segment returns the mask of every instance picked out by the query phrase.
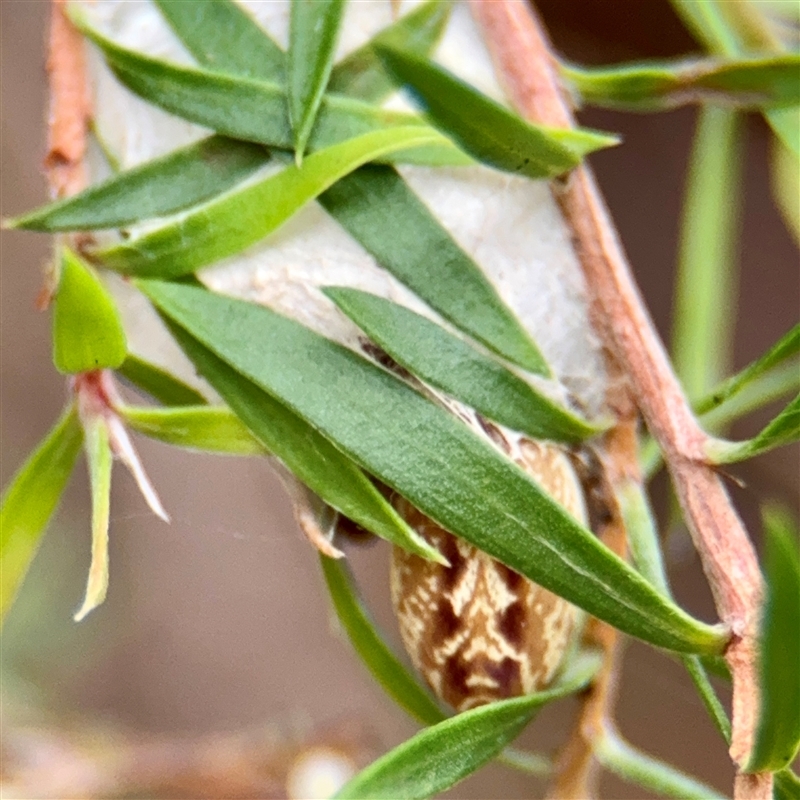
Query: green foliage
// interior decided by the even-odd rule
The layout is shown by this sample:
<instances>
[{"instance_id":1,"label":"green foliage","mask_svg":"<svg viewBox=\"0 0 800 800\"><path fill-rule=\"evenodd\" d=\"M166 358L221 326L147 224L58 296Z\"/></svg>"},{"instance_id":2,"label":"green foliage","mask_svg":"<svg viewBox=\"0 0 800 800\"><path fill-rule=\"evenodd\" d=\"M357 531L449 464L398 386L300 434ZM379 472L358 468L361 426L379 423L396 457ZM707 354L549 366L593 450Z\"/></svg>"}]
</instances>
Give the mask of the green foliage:
<instances>
[{"instance_id":1,"label":"green foliage","mask_svg":"<svg viewBox=\"0 0 800 800\"><path fill-rule=\"evenodd\" d=\"M175 408L127 407L120 408L120 414L132 429L147 436L173 445L195 450L233 455L265 455L265 449L230 410L225 407L183 405Z\"/></svg>"},{"instance_id":2,"label":"green foliage","mask_svg":"<svg viewBox=\"0 0 800 800\"><path fill-rule=\"evenodd\" d=\"M382 30L370 41L347 56L334 66L328 85L329 91L376 103L386 98L395 88L394 83L385 71L376 51L376 46L387 45L421 55L427 55L438 41L448 21L452 5L451 0L429 0L401 17L393 24Z\"/></svg>"},{"instance_id":3,"label":"green foliage","mask_svg":"<svg viewBox=\"0 0 800 800\"><path fill-rule=\"evenodd\" d=\"M386 692L396 703L414 718L427 725L434 725L443 720L445 716L429 693L421 687L419 683L390 648L378 631L359 595L350 571L345 563L320 555L320 562L331 600L338 619L357 654Z\"/></svg>"},{"instance_id":4,"label":"green foliage","mask_svg":"<svg viewBox=\"0 0 800 800\"><path fill-rule=\"evenodd\" d=\"M0 506L0 621L4 618L28 570L45 529L60 500L81 448L83 433L74 406L70 406L52 430L13 477L4 494Z\"/></svg>"},{"instance_id":5,"label":"green foliage","mask_svg":"<svg viewBox=\"0 0 800 800\"><path fill-rule=\"evenodd\" d=\"M10 221L10 227L42 231L88 230L116 227L176 212L218 195L245 179L270 160L270 153L262 146L218 136L212 136L126 171L73 196L48 205Z\"/></svg>"},{"instance_id":6,"label":"green foliage","mask_svg":"<svg viewBox=\"0 0 800 800\"><path fill-rule=\"evenodd\" d=\"M581 99L587 104L634 110L664 110L688 103L720 103L748 108L800 103L800 57L796 53L775 56L724 61L713 59L689 61L649 62L616 65L611 67L589 68L566 65L562 67L562 73Z\"/></svg>"},{"instance_id":7,"label":"green foliage","mask_svg":"<svg viewBox=\"0 0 800 800\"><path fill-rule=\"evenodd\" d=\"M575 693L589 682L599 666L600 661L596 654L588 652L577 657L552 689L525 696L497 702L467 711L422 731L370 765L343 787L335 796L341 800L362 798L394 800L422 800L450 788L495 756L518 735L545 704Z\"/></svg>"},{"instance_id":8,"label":"green foliage","mask_svg":"<svg viewBox=\"0 0 800 800\"><path fill-rule=\"evenodd\" d=\"M290 407L368 472L398 491L439 524L528 577L627 632L664 647L689 652L718 652L726 638L722 631L694 620L666 599L562 509L521 470L443 409L433 404L398 379L342 347L265 308L177 284L140 281L138 285L169 318L256 385ZM232 394L225 399L238 413ZM270 341L268 350L256 343Z\"/></svg>"},{"instance_id":9,"label":"green foliage","mask_svg":"<svg viewBox=\"0 0 800 800\"><path fill-rule=\"evenodd\" d=\"M563 407L556 404L494 359L484 355L437 324L395 303L358 290L342 288L329 288L324 291L369 337L395 360L413 374L492 419L514 430L524 432L533 437L574 443L597 433L598 429ZM548 369L543 360L542 370Z\"/></svg>"},{"instance_id":10,"label":"green foliage","mask_svg":"<svg viewBox=\"0 0 800 800\"><path fill-rule=\"evenodd\" d=\"M183 0L155 0L160 11L184 45L200 64L213 70L255 78L267 76L282 81L284 73L284 54L240 5L230 0L204 0L200 2L187 2Z\"/></svg>"},{"instance_id":11,"label":"green foliage","mask_svg":"<svg viewBox=\"0 0 800 800\"><path fill-rule=\"evenodd\" d=\"M202 394L160 368L130 353L121 366L117 369L117 373L141 390L164 405L171 406L181 406L204 405L206 401Z\"/></svg>"},{"instance_id":12,"label":"green foliage","mask_svg":"<svg viewBox=\"0 0 800 800\"><path fill-rule=\"evenodd\" d=\"M277 83L208 70L181 66L142 55L118 45L89 26L82 16L73 11L72 18L79 29L101 49L110 67L122 83L144 99L172 113L228 136L287 150L293 149L294 139L288 115L286 90ZM320 103L315 127L308 143L309 149L318 150L370 132L417 125L424 130L431 130L417 115L383 110L373 105L335 95L327 95ZM468 159L443 137L440 143L399 153L392 158L406 163L439 164L465 164Z\"/></svg>"},{"instance_id":13,"label":"green foliage","mask_svg":"<svg viewBox=\"0 0 800 800\"><path fill-rule=\"evenodd\" d=\"M434 124L450 136L467 152L479 160L499 169L533 178L554 177L576 167L588 153L619 143L617 137L581 129L558 129L535 125L527 122L430 61L382 44L376 51L399 84L411 87L414 95Z\"/></svg>"},{"instance_id":14,"label":"green foliage","mask_svg":"<svg viewBox=\"0 0 800 800\"><path fill-rule=\"evenodd\" d=\"M233 369L210 350L204 347L181 330L172 325L173 335L201 373L217 391L249 430L269 451L283 462L295 476L330 506L377 535L425 558L444 563L442 556L402 520L365 474L327 438L286 405L275 399ZM256 349L255 340L251 340L248 346Z\"/></svg>"},{"instance_id":15,"label":"green foliage","mask_svg":"<svg viewBox=\"0 0 800 800\"><path fill-rule=\"evenodd\" d=\"M108 268L127 274L145 277L173 278L188 274L228 256L237 254L275 230L305 205L346 174L377 157L411 146L435 141L439 136L432 131L417 127L406 127L368 133L317 152L307 158L301 168L290 164L279 172L231 191L130 241L94 252L94 256Z\"/></svg>"},{"instance_id":16,"label":"green foliage","mask_svg":"<svg viewBox=\"0 0 800 800\"><path fill-rule=\"evenodd\" d=\"M94 271L75 254L65 248L61 251L59 282L55 297L52 328L54 364L61 373L72 374L93 370L118 367L124 362L127 352L127 344L124 330L112 297Z\"/></svg>"},{"instance_id":17,"label":"green foliage","mask_svg":"<svg viewBox=\"0 0 800 800\"><path fill-rule=\"evenodd\" d=\"M464 252L426 206L412 191L392 167L368 165L348 175L319 197L320 203L378 262L452 324L508 360L532 372L541 371L542 356L530 336L501 299L478 265Z\"/></svg>"},{"instance_id":18,"label":"green foliage","mask_svg":"<svg viewBox=\"0 0 800 800\"><path fill-rule=\"evenodd\" d=\"M767 596L761 624L761 650L760 667L761 711L756 739L747 766L748 771L779 770L792 764L800 746L800 558L797 528L787 513L778 507L767 506L763 514L766 537L766 558Z\"/></svg>"},{"instance_id":19,"label":"green foliage","mask_svg":"<svg viewBox=\"0 0 800 800\"><path fill-rule=\"evenodd\" d=\"M100 415L83 420L85 447L88 465L91 491L92 512L91 562L88 576L85 597L81 607L74 615L75 622L81 621L89 613L104 602L107 593L109 576L108 544L112 458L108 428L105 419Z\"/></svg>"},{"instance_id":20,"label":"green foliage","mask_svg":"<svg viewBox=\"0 0 800 800\"><path fill-rule=\"evenodd\" d=\"M331 72L345 0L291 0L290 29L290 39L287 57L287 94L289 115L294 134L294 147L296 164L300 165Z\"/></svg>"}]
</instances>

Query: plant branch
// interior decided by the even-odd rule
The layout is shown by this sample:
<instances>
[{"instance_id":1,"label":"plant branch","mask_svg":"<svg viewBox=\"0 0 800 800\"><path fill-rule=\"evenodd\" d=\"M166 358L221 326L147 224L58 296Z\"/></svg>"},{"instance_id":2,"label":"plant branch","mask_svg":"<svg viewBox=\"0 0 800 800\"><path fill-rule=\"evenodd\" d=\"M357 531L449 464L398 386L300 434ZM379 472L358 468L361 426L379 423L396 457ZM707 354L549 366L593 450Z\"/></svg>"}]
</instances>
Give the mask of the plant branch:
<instances>
[{"instance_id":1,"label":"plant branch","mask_svg":"<svg viewBox=\"0 0 800 800\"><path fill-rule=\"evenodd\" d=\"M751 748L758 716L757 623L763 588L755 552L716 472L706 463L703 449L707 436L697 424L634 283L628 263L608 213L588 166L576 169L567 180L553 185L553 190L569 228L588 283L593 324L627 376L647 425L663 450L681 506L711 586L719 613L733 634L726 655L734 680L732 759L743 764ZM539 23L521 0L473 1L472 6L513 102L526 117L551 126L568 127L573 124L572 114L560 88L553 54ZM759 776L755 779L737 781L737 796L771 797L771 776Z\"/></svg>"}]
</instances>

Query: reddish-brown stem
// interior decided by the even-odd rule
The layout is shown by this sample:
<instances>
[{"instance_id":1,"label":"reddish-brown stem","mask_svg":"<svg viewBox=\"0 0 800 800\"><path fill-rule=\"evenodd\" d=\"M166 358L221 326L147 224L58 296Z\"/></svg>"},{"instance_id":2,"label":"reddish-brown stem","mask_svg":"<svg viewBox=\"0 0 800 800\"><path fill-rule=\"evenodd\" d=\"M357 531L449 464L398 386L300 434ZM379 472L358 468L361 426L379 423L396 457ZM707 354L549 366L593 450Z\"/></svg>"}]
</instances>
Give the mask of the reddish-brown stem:
<instances>
[{"instance_id":1,"label":"reddish-brown stem","mask_svg":"<svg viewBox=\"0 0 800 800\"><path fill-rule=\"evenodd\" d=\"M590 297L593 324L626 375L648 427L663 450L683 512L710 583L721 619L730 627L731 639L726 654L734 684L732 759L741 766L751 749L759 704L756 639L758 614L763 590L762 579L751 542L728 497L718 473L705 461L704 446L707 438L694 417L634 283L628 263L589 167L577 168L566 181L554 184L553 191L572 234L574 247L582 264ZM571 111L562 91L552 51L539 22L522 0L472 0L473 9L513 103L526 117L548 125L567 127L574 124ZM736 779L737 797L771 798L771 775Z\"/></svg>"}]
</instances>

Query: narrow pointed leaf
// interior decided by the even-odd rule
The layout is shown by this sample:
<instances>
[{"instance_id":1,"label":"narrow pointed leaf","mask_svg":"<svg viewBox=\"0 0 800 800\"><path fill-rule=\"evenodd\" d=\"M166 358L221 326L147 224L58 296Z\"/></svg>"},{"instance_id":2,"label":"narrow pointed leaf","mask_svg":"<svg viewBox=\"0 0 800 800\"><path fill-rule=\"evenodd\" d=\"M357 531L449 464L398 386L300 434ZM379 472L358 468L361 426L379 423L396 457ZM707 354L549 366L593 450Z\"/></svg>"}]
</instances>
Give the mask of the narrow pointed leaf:
<instances>
[{"instance_id":1,"label":"narrow pointed leaf","mask_svg":"<svg viewBox=\"0 0 800 800\"><path fill-rule=\"evenodd\" d=\"M788 332L772 347L764 354L738 373L720 384L695 404L694 409L699 414L704 414L715 408L736 394L758 377L787 360L800 353L800 323Z\"/></svg>"},{"instance_id":2,"label":"narrow pointed leaf","mask_svg":"<svg viewBox=\"0 0 800 800\"><path fill-rule=\"evenodd\" d=\"M56 367L61 373L71 374L99 369L119 367L125 359L127 351L127 342L120 318L112 297L94 271L72 252L64 248L61 252L61 273L54 304L52 331L53 339L53 359Z\"/></svg>"},{"instance_id":3,"label":"narrow pointed leaf","mask_svg":"<svg viewBox=\"0 0 800 800\"><path fill-rule=\"evenodd\" d=\"M92 504L92 522L91 561L83 604L73 617L76 622L81 621L89 613L104 602L107 593L109 573L108 560L108 543L112 457L108 431L105 420L97 416L84 424L85 436L85 447L89 470Z\"/></svg>"},{"instance_id":4,"label":"narrow pointed leaf","mask_svg":"<svg viewBox=\"0 0 800 800\"><path fill-rule=\"evenodd\" d=\"M791 765L800 747L800 557L796 525L781 508L769 507L765 511L767 597L761 624L760 670L761 708L755 743L747 767L748 772L775 771Z\"/></svg>"},{"instance_id":5,"label":"narrow pointed leaf","mask_svg":"<svg viewBox=\"0 0 800 800\"><path fill-rule=\"evenodd\" d=\"M339 620L358 655L389 696L410 715L426 725L433 725L443 720L445 716L429 693L423 689L416 679L389 647L377 631L368 611L358 594L351 572L345 562L320 555L322 569L333 606Z\"/></svg>"},{"instance_id":6,"label":"narrow pointed leaf","mask_svg":"<svg viewBox=\"0 0 800 800\"><path fill-rule=\"evenodd\" d=\"M186 406L206 404L206 400L202 394L160 368L130 353L121 366L117 369L117 373L134 385L164 405L171 406Z\"/></svg>"},{"instance_id":7,"label":"narrow pointed leaf","mask_svg":"<svg viewBox=\"0 0 800 800\"><path fill-rule=\"evenodd\" d=\"M433 141L432 132L415 127L372 132L309 155L301 168L290 164L278 173L230 192L204 205L191 210L183 216L128 242L95 252L94 256L107 267L128 274L150 277L180 277L229 256L236 255L274 231L296 212L343 176L375 157L400 149L410 144Z\"/></svg>"},{"instance_id":8,"label":"narrow pointed leaf","mask_svg":"<svg viewBox=\"0 0 800 800\"><path fill-rule=\"evenodd\" d=\"M183 0L155 0L157 6L175 33L200 64L216 71L256 78L268 76L279 82L284 79L284 54L268 35L243 8L231 0L204 0L200 2L187 2Z\"/></svg>"},{"instance_id":9,"label":"narrow pointed leaf","mask_svg":"<svg viewBox=\"0 0 800 800\"><path fill-rule=\"evenodd\" d=\"M460 247L392 167L368 165L348 175L319 197L319 202L378 262L452 324L510 361L534 373L542 372L543 358L530 336L499 296L480 268Z\"/></svg>"},{"instance_id":10,"label":"narrow pointed leaf","mask_svg":"<svg viewBox=\"0 0 800 800\"><path fill-rule=\"evenodd\" d=\"M287 110L285 90L278 83L203 69L183 66L149 57L121 47L88 25L82 15L72 11L71 16L78 28L101 49L111 68L124 85L147 101L177 115L227 136L289 150L293 149L294 142ZM308 144L310 150L317 150L366 133L391 128L413 126L431 130L418 115L385 110L370 104L334 95L322 99L313 133ZM386 159L406 163L435 164L467 164L470 160L442 135L435 143L386 155Z\"/></svg>"},{"instance_id":11,"label":"narrow pointed leaf","mask_svg":"<svg viewBox=\"0 0 800 800\"><path fill-rule=\"evenodd\" d=\"M795 773L788 769L782 769L774 775L774 796L775 800L800 800L800 779Z\"/></svg>"},{"instance_id":12,"label":"narrow pointed leaf","mask_svg":"<svg viewBox=\"0 0 800 800\"><path fill-rule=\"evenodd\" d=\"M585 102L592 105L638 110L652 110L667 109L688 103L713 102L747 108L800 103L800 56L793 54L730 60L707 59L698 61L650 62L617 65L593 69L569 65L561 68L564 76Z\"/></svg>"},{"instance_id":13,"label":"narrow pointed leaf","mask_svg":"<svg viewBox=\"0 0 800 800\"><path fill-rule=\"evenodd\" d=\"M600 660L592 653L579 656L554 688L534 694L489 704L463 713L422 731L374 762L357 775L334 796L340 800L383 800L421 800L447 790L491 760L508 744L516 738L544 705L574 693L586 686L599 666Z\"/></svg>"},{"instance_id":14,"label":"narrow pointed leaf","mask_svg":"<svg viewBox=\"0 0 800 800\"><path fill-rule=\"evenodd\" d=\"M271 154L262 146L218 136L213 136L121 173L74 196L45 206L8 222L10 227L44 231L90 230L116 227L158 216L164 216L196 204L225 191L250 175L269 161Z\"/></svg>"},{"instance_id":15,"label":"narrow pointed leaf","mask_svg":"<svg viewBox=\"0 0 800 800\"><path fill-rule=\"evenodd\" d=\"M371 474L399 492L436 522L524 575L628 633L667 648L690 652L720 652L727 638L723 631L693 619L663 596L577 522L516 465L445 410L425 399L402 381L350 351L265 308L182 285L139 280L138 285L166 315L260 387L304 418ZM225 398L233 406L233 396Z\"/></svg>"},{"instance_id":16,"label":"narrow pointed leaf","mask_svg":"<svg viewBox=\"0 0 800 800\"><path fill-rule=\"evenodd\" d=\"M266 451L261 444L228 408L203 405L172 408L124 407L119 411L131 428L145 435L173 445L196 450L234 455L263 455Z\"/></svg>"},{"instance_id":17,"label":"narrow pointed leaf","mask_svg":"<svg viewBox=\"0 0 800 800\"><path fill-rule=\"evenodd\" d=\"M577 166L584 157L593 151L615 145L619 140L611 135L580 129L558 129L530 124L445 70L425 59L381 44L376 50L390 72L400 84L408 86L431 120L472 156L498 169L535 178L555 177Z\"/></svg>"},{"instance_id":18,"label":"narrow pointed leaf","mask_svg":"<svg viewBox=\"0 0 800 800\"><path fill-rule=\"evenodd\" d=\"M725 800L725 796L674 767L648 755L633 747L616 734L607 730L596 737L594 751L598 760L602 766L632 784L644 787L661 795L686 800Z\"/></svg>"},{"instance_id":19,"label":"narrow pointed leaf","mask_svg":"<svg viewBox=\"0 0 800 800\"><path fill-rule=\"evenodd\" d=\"M74 407L70 406L52 430L13 477L4 494L0 506L0 622L4 618L24 578L38 548L41 537L60 500L81 448L83 433Z\"/></svg>"},{"instance_id":20,"label":"narrow pointed leaf","mask_svg":"<svg viewBox=\"0 0 800 800\"><path fill-rule=\"evenodd\" d=\"M706 446L706 453L712 463L733 463L754 457L777 447L797 441L800 437L800 395L798 395L754 438L741 442L732 442L716 439L710 440Z\"/></svg>"},{"instance_id":21,"label":"narrow pointed leaf","mask_svg":"<svg viewBox=\"0 0 800 800\"><path fill-rule=\"evenodd\" d=\"M287 55L287 95L290 121L294 132L295 155L296 163L300 164L331 72L345 0L291 0L289 48Z\"/></svg>"},{"instance_id":22,"label":"narrow pointed leaf","mask_svg":"<svg viewBox=\"0 0 800 800\"><path fill-rule=\"evenodd\" d=\"M428 54L441 37L450 15L452 4L449 0L429 0L378 33L376 37L335 64L328 83L329 91L375 103L379 103L395 90L395 84L386 72L375 50L376 45L388 45L423 56Z\"/></svg>"},{"instance_id":23,"label":"narrow pointed leaf","mask_svg":"<svg viewBox=\"0 0 800 800\"><path fill-rule=\"evenodd\" d=\"M330 506L377 535L424 558L442 562L442 556L406 524L357 465L292 410L273 398L233 369L185 332L171 325L174 337L201 373L222 397L241 421L270 453L279 458L294 475Z\"/></svg>"},{"instance_id":24,"label":"narrow pointed leaf","mask_svg":"<svg viewBox=\"0 0 800 800\"><path fill-rule=\"evenodd\" d=\"M437 324L391 301L353 289L331 287L324 291L367 335L396 361L415 375L473 408L483 415L516 431L526 433L533 437L574 443L597 433L599 429L555 403L495 360L481 353Z\"/></svg>"}]
</instances>

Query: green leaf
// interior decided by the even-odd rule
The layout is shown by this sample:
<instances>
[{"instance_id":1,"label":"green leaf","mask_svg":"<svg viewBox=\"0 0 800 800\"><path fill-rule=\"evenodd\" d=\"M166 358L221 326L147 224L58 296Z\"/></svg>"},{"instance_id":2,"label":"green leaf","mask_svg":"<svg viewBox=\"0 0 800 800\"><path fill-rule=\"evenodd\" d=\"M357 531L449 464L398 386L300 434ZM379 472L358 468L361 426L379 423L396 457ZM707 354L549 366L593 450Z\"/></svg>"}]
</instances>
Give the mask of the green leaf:
<instances>
[{"instance_id":1,"label":"green leaf","mask_svg":"<svg viewBox=\"0 0 800 800\"><path fill-rule=\"evenodd\" d=\"M291 151L294 141L288 116L286 93L278 83L179 65L152 58L121 47L89 26L81 15L71 7L71 17L79 30L101 49L111 68L124 85L147 101L172 113L225 135ZM310 150L317 150L366 133L392 128L414 126L427 131L432 130L418 115L384 110L373 105L330 94L321 101L315 127L308 144ZM424 164L462 164L470 162L450 141L440 136L436 143L391 154L391 160Z\"/></svg>"},{"instance_id":2,"label":"green leaf","mask_svg":"<svg viewBox=\"0 0 800 800\"><path fill-rule=\"evenodd\" d=\"M788 769L783 769L776 773L774 777L774 796L775 800L800 800L800 779L795 773Z\"/></svg>"},{"instance_id":3,"label":"green leaf","mask_svg":"<svg viewBox=\"0 0 800 800\"><path fill-rule=\"evenodd\" d=\"M617 65L593 69L568 65L562 66L562 74L585 102L606 107L639 110L669 109L688 103L715 102L747 108L800 103L800 56L793 54L755 58L728 60L708 59L692 61L650 62Z\"/></svg>"},{"instance_id":4,"label":"green leaf","mask_svg":"<svg viewBox=\"0 0 800 800\"><path fill-rule=\"evenodd\" d=\"M343 288L326 288L325 292L371 339L401 365L420 378L473 408L490 419L533 437L574 443L597 433L599 429L555 403L495 360L482 354L435 323L395 303L358 290Z\"/></svg>"},{"instance_id":5,"label":"green leaf","mask_svg":"<svg viewBox=\"0 0 800 800\"><path fill-rule=\"evenodd\" d=\"M55 298L52 327L54 364L61 373L71 374L100 369L119 367L125 359L127 351L127 342L119 315L111 295L91 268L70 250L63 248L61 252L61 274Z\"/></svg>"},{"instance_id":6,"label":"green leaf","mask_svg":"<svg viewBox=\"0 0 800 800\"><path fill-rule=\"evenodd\" d=\"M659 794L684 800L725 800L725 796L677 769L638 750L625 741L614 731L606 727L594 740L594 754L602 766L629 782L646 788Z\"/></svg>"},{"instance_id":7,"label":"green leaf","mask_svg":"<svg viewBox=\"0 0 800 800\"><path fill-rule=\"evenodd\" d=\"M8 222L7 227L44 231L90 230L116 227L158 216L164 216L196 204L221 193L243 180L269 161L271 155L262 146L218 136L213 136L119 174L76 195L45 206Z\"/></svg>"},{"instance_id":8,"label":"green leaf","mask_svg":"<svg viewBox=\"0 0 800 800\"><path fill-rule=\"evenodd\" d=\"M321 566L332 603L338 618L351 643L363 662L389 696L402 708L414 718L427 725L435 724L443 720L445 716L429 693L423 689L411 672L407 669L378 633L367 609L359 596L350 570L344 562L320 555Z\"/></svg>"},{"instance_id":9,"label":"green leaf","mask_svg":"<svg viewBox=\"0 0 800 800\"><path fill-rule=\"evenodd\" d=\"M800 156L793 153L781 141L775 141L770 156L771 186L774 200L790 233L794 236L796 243L800 245ZM797 137L800 139L800 128Z\"/></svg>"},{"instance_id":10,"label":"green leaf","mask_svg":"<svg viewBox=\"0 0 800 800\"><path fill-rule=\"evenodd\" d=\"M44 531L60 500L81 448L83 432L72 404L51 431L13 477L4 494L0 506L0 621L4 618L18 590L33 559Z\"/></svg>"},{"instance_id":11,"label":"green leaf","mask_svg":"<svg viewBox=\"0 0 800 800\"><path fill-rule=\"evenodd\" d=\"M800 395L797 395L755 438L741 442L731 442L719 439L710 439L707 443L705 449L707 456L712 464L731 463L748 459L754 457L777 447L791 443L800 439Z\"/></svg>"},{"instance_id":12,"label":"green leaf","mask_svg":"<svg viewBox=\"0 0 800 800\"><path fill-rule=\"evenodd\" d=\"M73 617L76 622L81 621L89 613L105 601L107 592L109 575L108 560L108 543L112 457L107 423L100 415L84 422L85 446L89 470L92 502L92 528L91 561L83 604Z\"/></svg>"},{"instance_id":13,"label":"green leaf","mask_svg":"<svg viewBox=\"0 0 800 800\"><path fill-rule=\"evenodd\" d=\"M452 324L510 361L534 373L541 369L542 357L529 335L501 299L478 265L463 251L425 205L411 190L392 167L368 165L348 175L319 197L319 202L378 262Z\"/></svg>"},{"instance_id":14,"label":"green leaf","mask_svg":"<svg viewBox=\"0 0 800 800\"><path fill-rule=\"evenodd\" d=\"M402 381L350 351L265 308L187 286L140 280L137 284L166 315L281 403L285 403L372 475L393 488L439 524L524 575L624 631L666 648L690 652L720 652L728 638L723 631L695 620L659 594L646 581L577 522L516 465L451 414L421 396ZM238 414L232 395L225 398Z\"/></svg>"},{"instance_id":15,"label":"green leaf","mask_svg":"<svg viewBox=\"0 0 800 800\"><path fill-rule=\"evenodd\" d=\"M736 307L737 290L736 247L741 193L742 135L742 120L735 112L718 108L703 108L699 115L691 159L682 218L672 346L676 371L689 398L693 400L704 394L729 372L735 314L730 311Z\"/></svg>"},{"instance_id":16,"label":"green leaf","mask_svg":"<svg viewBox=\"0 0 800 800\"><path fill-rule=\"evenodd\" d=\"M465 712L422 731L374 762L357 775L334 796L339 799L406 800L428 798L453 786L493 758L525 728L543 705L574 693L588 684L599 666L600 660L594 653L577 657L560 681L552 689L530 695L493 703Z\"/></svg>"},{"instance_id":17,"label":"green leaf","mask_svg":"<svg viewBox=\"0 0 800 800\"><path fill-rule=\"evenodd\" d=\"M697 414L704 414L719 406L738 393L757 378L787 360L800 353L800 323L786 334L764 354L735 375L727 379L698 401L693 407Z\"/></svg>"},{"instance_id":18,"label":"green leaf","mask_svg":"<svg viewBox=\"0 0 800 800\"><path fill-rule=\"evenodd\" d=\"M444 563L443 557L410 527L397 513L363 472L322 434L313 428L292 410L266 393L233 369L181 329L171 324L172 334L200 372L218 392L251 433L301 481L330 506L377 535L424 558Z\"/></svg>"},{"instance_id":19,"label":"green leaf","mask_svg":"<svg viewBox=\"0 0 800 800\"><path fill-rule=\"evenodd\" d=\"M769 506L764 509L763 518L766 541L766 557L767 595L761 625L760 669L761 709L756 738L746 769L750 772L775 771L789 766L797 754L800 743L800 558L797 528L787 513L778 507Z\"/></svg>"},{"instance_id":20,"label":"green leaf","mask_svg":"<svg viewBox=\"0 0 800 800\"><path fill-rule=\"evenodd\" d=\"M234 455L264 455L264 448L228 408L202 405L170 408L133 407L127 406L120 409L120 414L135 431L173 445L196 450Z\"/></svg>"},{"instance_id":21,"label":"green leaf","mask_svg":"<svg viewBox=\"0 0 800 800\"><path fill-rule=\"evenodd\" d=\"M800 105L789 108L775 109L766 112L764 116L778 139L796 159L800 159Z\"/></svg>"},{"instance_id":22,"label":"green leaf","mask_svg":"<svg viewBox=\"0 0 800 800\"><path fill-rule=\"evenodd\" d=\"M300 165L332 68L345 0L291 0L289 46L287 57L287 93L289 116L294 133L295 155L296 164Z\"/></svg>"},{"instance_id":23,"label":"green leaf","mask_svg":"<svg viewBox=\"0 0 800 800\"><path fill-rule=\"evenodd\" d=\"M440 38L446 26L452 7L450 0L429 0L381 31L371 40L335 64L328 83L329 91L375 103L382 101L397 88L386 72L375 50L376 45L388 45L423 56L428 54Z\"/></svg>"},{"instance_id":24,"label":"green leaf","mask_svg":"<svg viewBox=\"0 0 800 800\"><path fill-rule=\"evenodd\" d=\"M163 404L169 406L181 406L202 405L206 403L205 397L194 389L160 368L130 353L117 371L119 375Z\"/></svg>"},{"instance_id":25,"label":"green leaf","mask_svg":"<svg viewBox=\"0 0 800 800\"><path fill-rule=\"evenodd\" d=\"M284 79L284 54L268 35L249 14L236 3L229 0L204 0L200 2L187 2L183 0L155 0L156 4L170 26L199 64L216 71L256 78L267 76L279 82Z\"/></svg>"},{"instance_id":26,"label":"green leaf","mask_svg":"<svg viewBox=\"0 0 800 800\"><path fill-rule=\"evenodd\" d=\"M619 140L614 136L581 129L558 129L530 124L445 70L418 56L384 45L375 47L388 70L400 84L410 87L416 98L435 125L446 133L468 153L477 159L499 169L533 178L555 177L577 166L583 158L591 152L617 144Z\"/></svg>"},{"instance_id":27,"label":"green leaf","mask_svg":"<svg viewBox=\"0 0 800 800\"><path fill-rule=\"evenodd\" d=\"M278 173L242 187L189 211L183 216L130 241L97 251L92 255L109 268L123 273L147 277L178 277L240 252L264 238L309 202L347 173L378 156L415 144L433 141L430 130L411 127L372 132L309 155L301 168L290 164Z\"/></svg>"}]
</instances>

